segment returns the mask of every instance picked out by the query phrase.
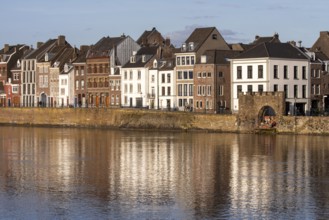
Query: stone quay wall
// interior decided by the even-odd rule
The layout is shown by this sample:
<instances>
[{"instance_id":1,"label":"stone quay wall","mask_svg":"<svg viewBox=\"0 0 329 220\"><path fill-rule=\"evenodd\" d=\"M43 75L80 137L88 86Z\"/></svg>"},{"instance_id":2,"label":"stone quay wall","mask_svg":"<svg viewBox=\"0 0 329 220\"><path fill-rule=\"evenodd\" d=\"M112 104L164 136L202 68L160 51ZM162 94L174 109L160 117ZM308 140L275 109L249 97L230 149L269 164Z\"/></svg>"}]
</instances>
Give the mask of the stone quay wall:
<instances>
[{"instance_id":1,"label":"stone quay wall","mask_svg":"<svg viewBox=\"0 0 329 220\"><path fill-rule=\"evenodd\" d=\"M193 131L221 132L240 133L253 133L257 127L256 120L241 118L237 115L200 114L185 112L173 112L130 109L84 108L0 108L0 124L5 125L42 126L71 127L109 128L118 129L147 129ZM277 121L276 133L303 134L314 134L329 135L329 117L305 117L281 116Z\"/></svg>"}]
</instances>

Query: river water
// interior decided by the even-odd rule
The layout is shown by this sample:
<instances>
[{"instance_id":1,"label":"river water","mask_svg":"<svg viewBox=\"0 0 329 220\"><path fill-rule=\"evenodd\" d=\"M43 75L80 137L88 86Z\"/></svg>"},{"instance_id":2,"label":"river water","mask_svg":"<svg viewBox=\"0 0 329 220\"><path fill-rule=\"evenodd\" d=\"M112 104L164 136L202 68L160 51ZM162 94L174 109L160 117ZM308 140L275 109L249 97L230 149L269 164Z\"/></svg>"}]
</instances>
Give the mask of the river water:
<instances>
[{"instance_id":1,"label":"river water","mask_svg":"<svg viewBox=\"0 0 329 220\"><path fill-rule=\"evenodd\" d=\"M0 127L0 219L329 219L329 137L323 136L264 135L242 134L195 133L152 131L125 131L93 129L45 128Z\"/></svg>"}]
</instances>

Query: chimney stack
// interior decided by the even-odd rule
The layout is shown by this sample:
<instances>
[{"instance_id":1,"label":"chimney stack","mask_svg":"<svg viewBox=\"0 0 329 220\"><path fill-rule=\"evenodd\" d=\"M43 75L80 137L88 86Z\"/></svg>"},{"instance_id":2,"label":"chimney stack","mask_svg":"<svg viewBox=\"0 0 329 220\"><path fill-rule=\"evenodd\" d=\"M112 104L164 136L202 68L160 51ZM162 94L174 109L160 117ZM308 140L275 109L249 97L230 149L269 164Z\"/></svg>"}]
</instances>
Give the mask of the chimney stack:
<instances>
[{"instance_id":1,"label":"chimney stack","mask_svg":"<svg viewBox=\"0 0 329 220\"><path fill-rule=\"evenodd\" d=\"M64 35L60 35L59 37L58 35L58 41L57 42L58 46L65 46L65 36Z\"/></svg>"},{"instance_id":2,"label":"chimney stack","mask_svg":"<svg viewBox=\"0 0 329 220\"><path fill-rule=\"evenodd\" d=\"M4 44L4 53L7 53L9 50L9 44Z\"/></svg>"}]
</instances>

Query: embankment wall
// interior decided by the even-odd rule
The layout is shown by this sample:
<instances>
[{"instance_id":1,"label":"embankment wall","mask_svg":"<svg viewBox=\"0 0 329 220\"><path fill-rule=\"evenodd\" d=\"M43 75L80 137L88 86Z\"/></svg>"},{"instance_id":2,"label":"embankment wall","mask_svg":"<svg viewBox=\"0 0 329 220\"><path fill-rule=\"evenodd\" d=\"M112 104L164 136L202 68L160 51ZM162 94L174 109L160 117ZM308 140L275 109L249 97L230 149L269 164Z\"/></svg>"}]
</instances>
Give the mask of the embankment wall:
<instances>
[{"instance_id":1,"label":"embankment wall","mask_svg":"<svg viewBox=\"0 0 329 220\"><path fill-rule=\"evenodd\" d=\"M0 124L5 125L46 126L75 127L83 127L141 129L185 130L186 131L200 130L214 132L252 133L256 127L256 120L250 119L242 118L237 115L198 114L182 112L171 112L129 109L83 108L0 108ZM322 134L329 135L329 117L303 117L283 116L277 119L277 133L315 134Z\"/></svg>"}]
</instances>

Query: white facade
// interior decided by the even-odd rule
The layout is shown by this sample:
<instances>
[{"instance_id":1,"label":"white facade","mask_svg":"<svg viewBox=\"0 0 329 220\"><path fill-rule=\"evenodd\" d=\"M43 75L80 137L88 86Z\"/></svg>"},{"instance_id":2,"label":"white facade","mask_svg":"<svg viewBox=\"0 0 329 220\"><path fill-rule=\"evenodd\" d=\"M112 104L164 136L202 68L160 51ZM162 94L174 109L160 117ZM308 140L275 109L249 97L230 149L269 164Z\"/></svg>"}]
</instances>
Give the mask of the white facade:
<instances>
[{"instance_id":1,"label":"white facade","mask_svg":"<svg viewBox=\"0 0 329 220\"><path fill-rule=\"evenodd\" d=\"M121 71L121 79L122 91L121 89L122 94L121 99L122 107L148 107L149 105L149 101L148 97L149 93L148 87L149 88L148 82L149 76L149 69L145 67L141 67L137 68L122 68Z\"/></svg>"},{"instance_id":2,"label":"white facade","mask_svg":"<svg viewBox=\"0 0 329 220\"><path fill-rule=\"evenodd\" d=\"M238 112L239 108L238 95L239 92L261 92L284 91L286 94L286 107L290 114L295 114L299 111L306 113L310 108L310 72L309 61L306 59L261 58L260 58L251 58L247 59L232 59L231 63L232 87L232 100L231 107L234 112Z\"/></svg>"},{"instance_id":3,"label":"white facade","mask_svg":"<svg viewBox=\"0 0 329 220\"><path fill-rule=\"evenodd\" d=\"M74 70L73 66L69 66L66 64L65 63L64 71L59 76L59 91L58 102L60 107L64 107L75 106L76 102L75 104L74 87Z\"/></svg>"},{"instance_id":4,"label":"white facade","mask_svg":"<svg viewBox=\"0 0 329 220\"><path fill-rule=\"evenodd\" d=\"M169 61L160 61L154 60L153 64L153 68L149 72L149 86L150 96L149 94L150 102L150 108L165 110L174 110L178 107L177 105L176 82L175 67L174 69L173 65L171 69L161 69L161 67L165 65L167 66Z\"/></svg>"}]
</instances>

